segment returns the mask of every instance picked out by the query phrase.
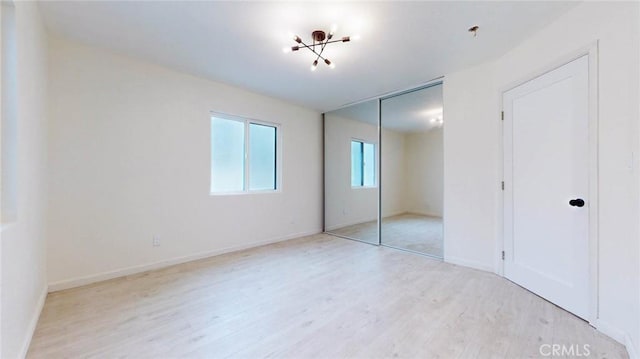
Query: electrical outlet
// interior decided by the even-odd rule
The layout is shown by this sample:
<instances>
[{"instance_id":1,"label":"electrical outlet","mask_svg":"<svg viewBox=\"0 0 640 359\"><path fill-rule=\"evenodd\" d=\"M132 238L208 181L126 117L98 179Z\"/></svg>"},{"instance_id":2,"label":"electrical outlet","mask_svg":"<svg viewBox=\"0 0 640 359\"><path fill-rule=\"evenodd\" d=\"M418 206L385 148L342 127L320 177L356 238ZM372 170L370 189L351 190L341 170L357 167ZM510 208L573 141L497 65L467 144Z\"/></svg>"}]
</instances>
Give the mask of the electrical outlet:
<instances>
[{"instance_id":1,"label":"electrical outlet","mask_svg":"<svg viewBox=\"0 0 640 359\"><path fill-rule=\"evenodd\" d=\"M160 238L158 236L154 236L152 241L152 245L155 247L160 246Z\"/></svg>"}]
</instances>

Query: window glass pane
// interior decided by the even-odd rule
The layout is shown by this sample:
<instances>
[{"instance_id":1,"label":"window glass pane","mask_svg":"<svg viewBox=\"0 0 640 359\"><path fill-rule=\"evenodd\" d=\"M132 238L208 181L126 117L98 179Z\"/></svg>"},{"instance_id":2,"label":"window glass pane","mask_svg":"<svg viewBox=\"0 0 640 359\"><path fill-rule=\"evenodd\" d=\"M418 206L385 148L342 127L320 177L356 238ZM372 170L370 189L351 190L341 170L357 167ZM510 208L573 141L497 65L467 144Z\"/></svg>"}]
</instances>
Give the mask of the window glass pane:
<instances>
[{"instance_id":1,"label":"window glass pane","mask_svg":"<svg viewBox=\"0 0 640 359\"><path fill-rule=\"evenodd\" d=\"M212 147L211 150L211 192L232 192L244 190L244 153L245 141L244 128L245 124L242 122L212 117L211 128Z\"/></svg>"},{"instance_id":2,"label":"window glass pane","mask_svg":"<svg viewBox=\"0 0 640 359\"><path fill-rule=\"evenodd\" d=\"M375 144L364 143L363 154L364 154L363 161L363 186L375 186Z\"/></svg>"},{"instance_id":3,"label":"window glass pane","mask_svg":"<svg viewBox=\"0 0 640 359\"><path fill-rule=\"evenodd\" d=\"M276 127L250 123L249 128L249 190L276 190Z\"/></svg>"},{"instance_id":4,"label":"window glass pane","mask_svg":"<svg viewBox=\"0 0 640 359\"><path fill-rule=\"evenodd\" d=\"M356 186L362 186L362 143L357 141L352 141L351 144L351 185L355 187Z\"/></svg>"}]
</instances>

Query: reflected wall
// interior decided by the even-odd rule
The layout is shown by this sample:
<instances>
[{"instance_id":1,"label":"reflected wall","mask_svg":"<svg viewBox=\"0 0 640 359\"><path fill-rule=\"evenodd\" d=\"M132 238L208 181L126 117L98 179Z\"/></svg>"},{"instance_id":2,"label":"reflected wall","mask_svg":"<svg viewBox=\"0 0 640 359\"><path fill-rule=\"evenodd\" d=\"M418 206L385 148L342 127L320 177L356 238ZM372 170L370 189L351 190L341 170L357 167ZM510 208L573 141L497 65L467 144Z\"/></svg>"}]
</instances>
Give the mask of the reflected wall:
<instances>
[{"instance_id":1,"label":"reflected wall","mask_svg":"<svg viewBox=\"0 0 640 359\"><path fill-rule=\"evenodd\" d=\"M378 225L378 185L379 181L378 160L379 153L378 132L378 101L374 100L327 113L324 117L325 155L325 231L340 236L363 241L375 244L379 244Z\"/></svg>"}]
</instances>

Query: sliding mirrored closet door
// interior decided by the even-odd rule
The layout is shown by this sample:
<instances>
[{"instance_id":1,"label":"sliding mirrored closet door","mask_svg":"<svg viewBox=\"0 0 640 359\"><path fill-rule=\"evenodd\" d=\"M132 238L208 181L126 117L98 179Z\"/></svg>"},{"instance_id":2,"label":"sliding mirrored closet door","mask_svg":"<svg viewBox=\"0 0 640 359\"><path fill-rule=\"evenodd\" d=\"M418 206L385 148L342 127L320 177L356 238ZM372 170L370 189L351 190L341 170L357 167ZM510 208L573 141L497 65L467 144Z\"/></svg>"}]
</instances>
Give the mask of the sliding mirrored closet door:
<instances>
[{"instance_id":1,"label":"sliding mirrored closet door","mask_svg":"<svg viewBox=\"0 0 640 359\"><path fill-rule=\"evenodd\" d=\"M441 83L436 85L383 98L380 102L381 120L381 203L382 208L381 241L383 245L411 251L439 258L443 257L443 148L443 110L442 87Z\"/></svg>"},{"instance_id":2,"label":"sliding mirrored closet door","mask_svg":"<svg viewBox=\"0 0 640 359\"><path fill-rule=\"evenodd\" d=\"M378 157L379 153L378 134L378 100L372 100L324 114L325 158L325 232L339 236L379 245L378 202Z\"/></svg>"}]
</instances>

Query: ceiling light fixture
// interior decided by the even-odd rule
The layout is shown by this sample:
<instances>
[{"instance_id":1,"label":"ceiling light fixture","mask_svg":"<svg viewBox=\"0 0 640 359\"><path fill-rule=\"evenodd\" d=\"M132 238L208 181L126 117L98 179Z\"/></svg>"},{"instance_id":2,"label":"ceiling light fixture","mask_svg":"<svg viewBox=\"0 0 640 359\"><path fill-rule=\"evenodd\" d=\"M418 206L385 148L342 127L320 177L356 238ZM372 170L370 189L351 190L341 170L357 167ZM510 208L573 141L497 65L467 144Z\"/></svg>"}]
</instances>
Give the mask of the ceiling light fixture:
<instances>
[{"instance_id":1,"label":"ceiling light fixture","mask_svg":"<svg viewBox=\"0 0 640 359\"><path fill-rule=\"evenodd\" d=\"M472 26L472 27L468 29L468 33L469 32L473 34L473 37L476 37L477 35L478 29L479 31L479 26L476 25Z\"/></svg>"},{"instance_id":2,"label":"ceiling light fixture","mask_svg":"<svg viewBox=\"0 0 640 359\"><path fill-rule=\"evenodd\" d=\"M297 51L303 48L309 49L316 57L311 66L311 71L315 71L317 67L319 60L323 60L325 64L329 66L331 69L335 68L335 64L327 58L323 56L324 49L328 44L340 42L349 42L353 38L349 36L342 37L341 39L332 40L335 32L335 25L328 34L324 31L318 30L313 31L311 35L312 39L312 43L308 45L298 36L294 35L293 39L298 45L284 48L282 52L289 53L287 52ZM358 37L354 37L355 40Z\"/></svg>"}]
</instances>

